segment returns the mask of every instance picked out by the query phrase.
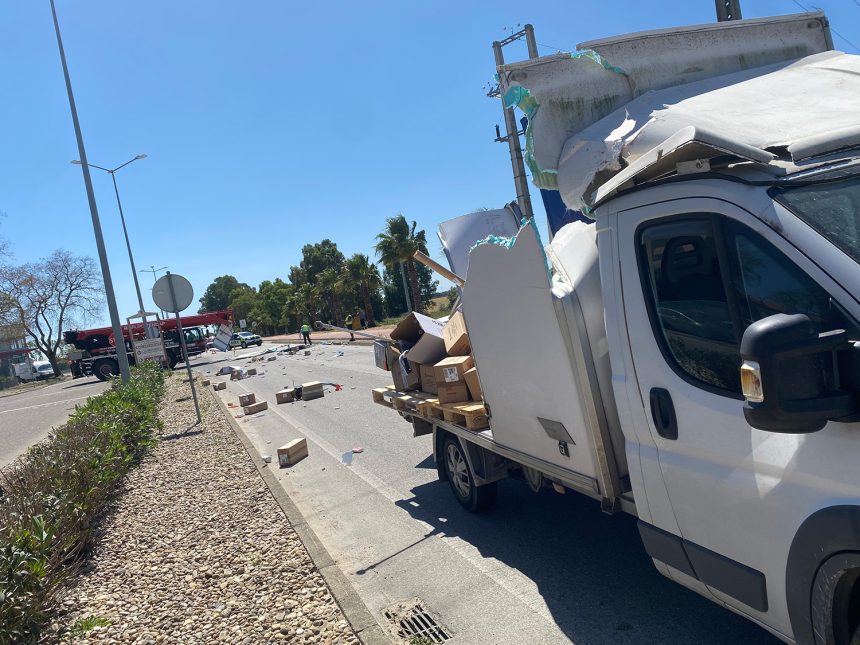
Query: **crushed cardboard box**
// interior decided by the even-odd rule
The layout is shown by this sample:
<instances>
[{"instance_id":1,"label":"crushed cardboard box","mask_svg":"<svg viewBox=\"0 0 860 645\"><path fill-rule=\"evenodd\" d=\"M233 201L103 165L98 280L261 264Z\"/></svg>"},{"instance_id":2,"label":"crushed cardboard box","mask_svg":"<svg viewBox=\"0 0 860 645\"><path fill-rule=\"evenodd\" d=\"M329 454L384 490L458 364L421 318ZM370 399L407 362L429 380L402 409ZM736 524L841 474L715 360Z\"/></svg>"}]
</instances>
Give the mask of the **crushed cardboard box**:
<instances>
[{"instance_id":1,"label":"crushed cardboard box","mask_svg":"<svg viewBox=\"0 0 860 645\"><path fill-rule=\"evenodd\" d=\"M266 401L261 401L256 403L249 405L243 407L243 413L247 416L255 414L268 409L268 405Z\"/></svg>"},{"instance_id":2,"label":"crushed cardboard box","mask_svg":"<svg viewBox=\"0 0 860 645\"><path fill-rule=\"evenodd\" d=\"M400 322L390 334L392 340L411 344L409 358L417 363L434 363L445 356L445 345L443 335L444 322L416 312L412 312Z\"/></svg>"},{"instance_id":3,"label":"crushed cardboard box","mask_svg":"<svg viewBox=\"0 0 860 645\"><path fill-rule=\"evenodd\" d=\"M244 394L239 396L239 405L242 407L248 406L256 403L256 398L254 393Z\"/></svg>"},{"instance_id":4,"label":"crushed cardboard box","mask_svg":"<svg viewBox=\"0 0 860 645\"><path fill-rule=\"evenodd\" d=\"M277 404L281 404L294 402L295 398L295 390L292 388L286 388L276 393L276 400Z\"/></svg>"}]
</instances>

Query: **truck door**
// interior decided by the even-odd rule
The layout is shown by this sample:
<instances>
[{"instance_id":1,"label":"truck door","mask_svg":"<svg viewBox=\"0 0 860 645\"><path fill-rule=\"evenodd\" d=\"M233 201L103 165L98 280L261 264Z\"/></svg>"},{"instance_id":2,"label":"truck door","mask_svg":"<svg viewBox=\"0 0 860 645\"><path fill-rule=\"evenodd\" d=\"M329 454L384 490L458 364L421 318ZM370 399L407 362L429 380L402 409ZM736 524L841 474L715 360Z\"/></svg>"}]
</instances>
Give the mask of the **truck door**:
<instances>
[{"instance_id":1,"label":"truck door","mask_svg":"<svg viewBox=\"0 0 860 645\"><path fill-rule=\"evenodd\" d=\"M857 482L847 482L845 473L856 473L857 429L860 424L829 424L823 431L808 435L776 434L753 429L744 421L739 374L739 345L744 329L753 322L776 313L806 313L822 332L853 325L834 303L851 299L800 252L744 210L720 200L701 198L677 200L617 213L619 255L630 352L636 375L635 384L643 404L641 412L656 444L660 467L681 537L655 529L667 549L684 546L676 553L690 565L688 573L706 584L715 597L788 636L791 632L785 600L785 570L791 541L802 521L817 509L832 503L836 490L857 496Z\"/></svg>"}]
</instances>

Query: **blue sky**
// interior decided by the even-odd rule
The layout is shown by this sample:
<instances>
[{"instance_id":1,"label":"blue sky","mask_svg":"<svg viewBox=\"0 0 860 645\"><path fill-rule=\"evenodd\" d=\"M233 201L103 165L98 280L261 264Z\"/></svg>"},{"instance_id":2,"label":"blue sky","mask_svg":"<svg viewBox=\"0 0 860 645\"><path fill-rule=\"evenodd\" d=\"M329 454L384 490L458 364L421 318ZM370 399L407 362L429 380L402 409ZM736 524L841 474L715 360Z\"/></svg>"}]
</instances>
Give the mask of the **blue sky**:
<instances>
[{"instance_id":1,"label":"blue sky","mask_svg":"<svg viewBox=\"0 0 860 645\"><path fill-rule=\"evenodd\" d=\"M191 279L198 297L214 277L227 273L255 286L262 280L285 276L305 243L331 238L345 254L369 252L387 217L401 212L426 229L437 257L436 223L483 206L499 207L515 196L506 146L492 142L494 124L502 122L499 103L486 97L483 87L494 75L491 43L526 21L534 24L541 54L573 48L577 42L624 32L713 21L714 0L553 2L312 2L199 0L130 2L99 0L56 0L89 161L112 168L142 152L149 156L117 174L138 269L164 266ZM47 0L0 0L0 144L0 234L10 241L17 262L33 261L60 247L95 258L96 252L80 167L68 163L78 157ZM110 178L94 170L95 188L121 316L138 310ZM860 0L817 0L838 33L860 46ZM741 0L745 18L799 12L793 0ZM837 49L859 53L841 37L833 36ZM147 305L152 277L140 275ZM508 59L523 58L526 52L508 48Z\"/></svg>"}]
</instances>

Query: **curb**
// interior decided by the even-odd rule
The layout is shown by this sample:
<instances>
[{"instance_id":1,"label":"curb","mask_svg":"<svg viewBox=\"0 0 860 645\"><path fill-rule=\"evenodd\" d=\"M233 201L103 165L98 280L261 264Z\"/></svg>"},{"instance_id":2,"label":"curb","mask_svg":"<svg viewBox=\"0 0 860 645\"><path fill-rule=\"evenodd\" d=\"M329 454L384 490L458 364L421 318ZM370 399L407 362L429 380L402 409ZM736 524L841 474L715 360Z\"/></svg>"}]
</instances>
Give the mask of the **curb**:
<instances>
[{"instance_id":1,"label":"curb","mask_svg":"<svg viewBox=\"0 0 860 645\"><path fill-rule=\"evenodd\" d=\"M326 548L306 521L302 513L279 483L266 463L262 461L256 449L233 417L224 403L210 388L204 388L216 402L224 416L243 445L248 455L268 489L302 542L312 561L324 579L332 595L359 639L363 645L392 645L396 643L379 624L346 577L336 564Z\"/></svg>"}]
</instances>

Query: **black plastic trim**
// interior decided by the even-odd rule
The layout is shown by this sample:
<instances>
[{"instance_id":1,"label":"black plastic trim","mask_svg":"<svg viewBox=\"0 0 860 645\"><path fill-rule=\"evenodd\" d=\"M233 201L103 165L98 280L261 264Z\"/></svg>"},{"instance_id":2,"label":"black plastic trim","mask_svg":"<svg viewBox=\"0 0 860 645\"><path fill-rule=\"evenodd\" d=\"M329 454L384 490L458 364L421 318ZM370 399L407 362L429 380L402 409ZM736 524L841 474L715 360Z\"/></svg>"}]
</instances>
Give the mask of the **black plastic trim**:
<instances>
[{"instance_id":1,"label":"black plastic trim","mask_svg":"<svg viewBox=\"0 0 860 645\"><path fill-rule=\"evenodd\" d=\"M766 612L768 608L766 581L765 575L759 571L694 543L684 540L683 546L700 580L705 584L718 590L760 612Z\"/></svg>"},{"instance_id":2,"label":"black plastic trim","mask_svg":"<svg viewBox=\"0 0 860 645\"><path fill-rule=\"evenodd\" d=\"M681 537L639 520L638 527L641 539L649 556L674 568L692 577L697 577L683 546L683 541Z\"/></svg>"},{"instance_id":3,"label":"black plastic trim","mask_svg":"<svg viewBox=\"0 0 860 645\"><path fill-rule=\"evenodd\" d=\"M640 520L638 526L642 541L649 556L672 567L733 598L757 611L766 612L768 608L766 577L762 572L668 532Z\"/></svg>"},{"instance_id":4,"label":"black plastic trim","mask_svg":"<svg viewBox=\"0 0 860 645\"><path fill-rule=\"evenodd\" d=\"M800 526L791 544L786 569L786 599L794 637L797 645L814 645L816 641L813 629L812 598L816 576L822 564L835 554L847 551L860 551L860 506L850 505L838 505L819 510L807 518Z\"/></svg>"}]
</instances>

